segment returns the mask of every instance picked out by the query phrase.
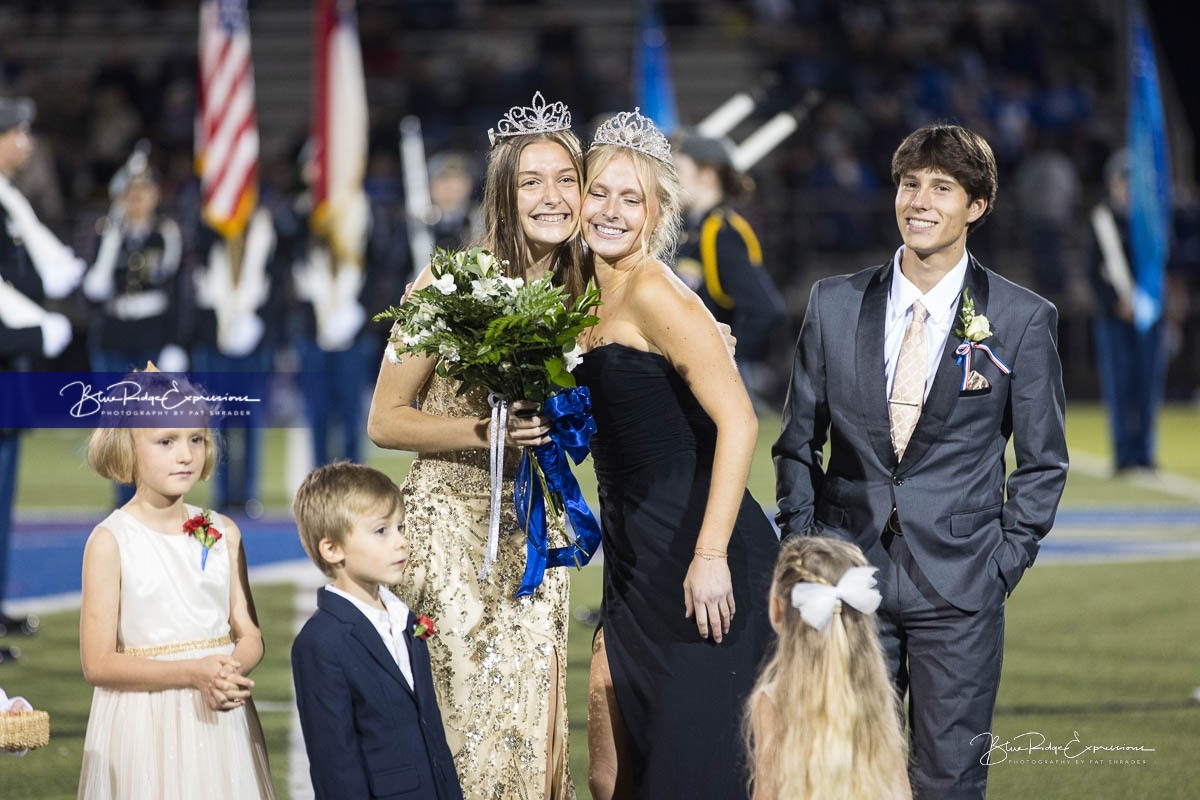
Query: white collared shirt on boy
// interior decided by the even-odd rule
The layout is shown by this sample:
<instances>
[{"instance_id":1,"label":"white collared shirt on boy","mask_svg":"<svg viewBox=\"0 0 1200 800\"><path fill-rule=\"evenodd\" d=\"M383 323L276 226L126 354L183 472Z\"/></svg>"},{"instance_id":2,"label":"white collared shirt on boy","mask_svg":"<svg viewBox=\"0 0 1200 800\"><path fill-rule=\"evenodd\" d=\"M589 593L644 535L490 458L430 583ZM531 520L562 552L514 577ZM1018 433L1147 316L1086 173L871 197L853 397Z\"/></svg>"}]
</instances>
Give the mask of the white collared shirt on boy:
<instances>
[{"instance_id":1,"label":"white collared shirt on boy","mask_svg":"<svg viewBox=\"0 0 1200 800\"><path fill-rule=\"evenodd\" d=\"M965 250L957 264L925 295L903 274L900 265L904 247L900 246L893 259L893 278L888 300L885 322L885 366L889 397L901 345L911 317L911 306L914 301L920 300L928 313L926 323L928 362L925 395L927 399L939 365L947 337L956 322L955 316L969 261L969 254Z\"/></svg>"},{"instance_id":2,"label":"white collared shirt on boy","mask_svg":"<svg viewBox=\"0 0 1200 800\"><path fill-rule=\"evenodd\" d=\"M404 634L408 623L409 609L405 603L385 587L379 587L379 597L387 611L381 610L371 606L330 584L325 589L348 600L365 615L380 635L387 649L392 656L410 688L414 687L410 657Z\"/></svg>"}]
</instances>

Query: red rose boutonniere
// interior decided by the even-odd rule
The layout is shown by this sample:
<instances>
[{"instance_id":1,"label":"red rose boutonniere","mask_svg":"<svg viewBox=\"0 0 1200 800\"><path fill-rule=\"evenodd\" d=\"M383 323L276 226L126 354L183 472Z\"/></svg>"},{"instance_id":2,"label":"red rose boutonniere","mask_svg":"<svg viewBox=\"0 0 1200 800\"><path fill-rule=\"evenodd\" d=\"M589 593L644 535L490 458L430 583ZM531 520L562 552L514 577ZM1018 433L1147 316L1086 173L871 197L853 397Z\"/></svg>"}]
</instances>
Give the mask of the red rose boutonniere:
<instances>
[{"instance_id":1,"label":"red rose boutonniere","mask_svg":"<svg viewBox=\"0 0 1200 800\"><path fill-rule=\"evenodd\" d=\"M210 549L222 538L222 533L212 526L211 511L206 509L201 513L187 520L182 526L185 533L197 539L203 547L200 567L204 570Z\"/></svg>"},{"instance_id":2,"label":"red rose boutonniere","mask_svg":"<svg viewBox=\"0 0 1200 800\"><path fill-rule=\"evenodd\" d=\"M435 635L434 622L429 616L420 616L413 625L412 634L414 637L422 640L427 640Z\"/></svg>"}]
</instances>

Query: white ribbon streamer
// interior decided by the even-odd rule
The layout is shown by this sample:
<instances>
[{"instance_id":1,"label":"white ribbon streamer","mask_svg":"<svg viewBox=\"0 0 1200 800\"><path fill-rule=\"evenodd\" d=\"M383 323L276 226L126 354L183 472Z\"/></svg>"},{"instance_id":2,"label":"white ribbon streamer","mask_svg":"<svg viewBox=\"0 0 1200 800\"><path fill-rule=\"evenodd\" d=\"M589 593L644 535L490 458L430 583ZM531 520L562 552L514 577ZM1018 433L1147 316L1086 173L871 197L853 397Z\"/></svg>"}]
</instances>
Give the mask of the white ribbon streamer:
<instances>
[{"instance_id":1,"label":"white ribbon streamer","mask_svg":"<svg viewBox=\"0 0 1200 800\"><path fill-rule=\"evenodd\" d=\"M800 613L803 620L810 626L822 632L826 631L839 602L845 602L863 614L873 613L881 603L881 593L876 589L875 566L850 567L836 585L801 582L792 587L791 603Z\"/></svg>"},{"instance_id":2,"label":"white ribbon streamer","mask_svg":"<svg viewBox=\"0 0 1200 800\"><path fill-rule=\"evenodd\" d=\"M491 408L490 441L490 481L491 485L490 504L489 532L484 562L479 578L482 580L487 577L491 565L495 563L498 557L498 549L504 464L504 451L508 412L508 401L495 393L489 393L488 402Z\"/></svg>"}]
</instances>

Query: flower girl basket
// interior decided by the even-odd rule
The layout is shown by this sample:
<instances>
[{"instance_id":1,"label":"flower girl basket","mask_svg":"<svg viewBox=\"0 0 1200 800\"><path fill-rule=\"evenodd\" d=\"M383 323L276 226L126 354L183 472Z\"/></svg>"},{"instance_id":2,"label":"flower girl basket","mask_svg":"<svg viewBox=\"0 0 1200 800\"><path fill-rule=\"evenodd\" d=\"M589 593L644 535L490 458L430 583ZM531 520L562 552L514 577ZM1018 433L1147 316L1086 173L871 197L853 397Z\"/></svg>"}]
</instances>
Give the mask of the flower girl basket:
<instances>
[{"instance_id":1,"label":"flower girl basket","mask_svg":"<svg viewBox=\"0 0 1200 800\"><path fill-rule=\"evenodd\" d=\"M9 751L16 751L39 748L49 743L49 714L44 710L0 713L0 748Z\"/></svg>"},{"instance_id":2,"label":"flower girl basket","mask_svg":"<svg viewBox=\"0 0 1200 800\"><path fill-rule=\"evenodd\" d=\"M46 711L36 710L23 698L14 698L10 700L0 688L0 750L20 752L45 746L49 740L49 715Z\"/></svg>"}]
</instances>

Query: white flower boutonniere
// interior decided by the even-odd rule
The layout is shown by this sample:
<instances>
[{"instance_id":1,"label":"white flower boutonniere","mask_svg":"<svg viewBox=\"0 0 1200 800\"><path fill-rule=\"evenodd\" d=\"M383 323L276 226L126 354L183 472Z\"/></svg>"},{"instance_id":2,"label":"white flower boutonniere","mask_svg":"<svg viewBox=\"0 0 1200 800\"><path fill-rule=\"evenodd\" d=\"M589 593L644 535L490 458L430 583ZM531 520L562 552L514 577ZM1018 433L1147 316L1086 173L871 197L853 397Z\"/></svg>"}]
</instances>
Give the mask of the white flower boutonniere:
<instances>
[{"instance_id":1,"label":"white flower boutonniere","mask_svg":"<svg viewBox=\"0 0 1200 800\"><path fill-rule=\"evenodd\" d=\"M981 314L976 313L974 303L966 289L964 289L960 323L961 327L954 332L966 341L976 343L985 340L993 335L988 318Z\"/></svg>"},{"instance_id":2,"label":"white flower boutonniere","mask_svg":"<svg viewBox=\"0 0 1200 800\"><path fill-rule=\"evenodd\" d=\"M982 374L972 369L972 355L975 350L981 351L996 367L1003 375L1010 375L1011 369L982 341L994 335L987 317L976 312L974 303L965 288L962 294L962 309L960 317L960 327L954 331L956 335L962 337L962 341L955 351L956 362L963 368L963 376L959 391L986 390L991 385Z\"/></svg>"}]
</instances>

